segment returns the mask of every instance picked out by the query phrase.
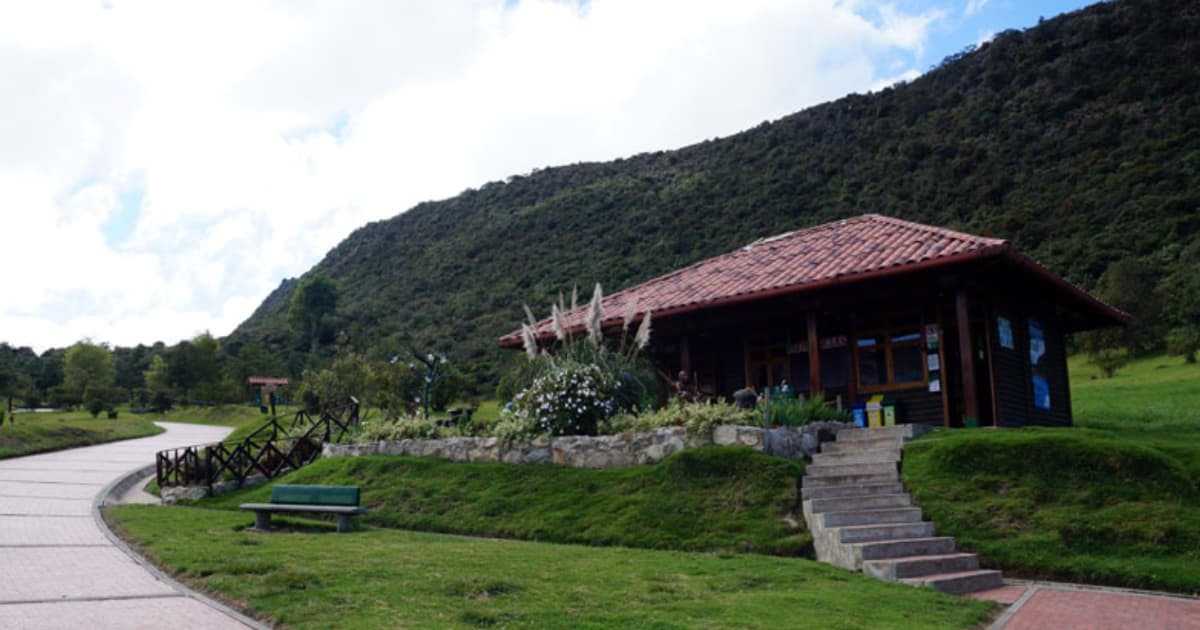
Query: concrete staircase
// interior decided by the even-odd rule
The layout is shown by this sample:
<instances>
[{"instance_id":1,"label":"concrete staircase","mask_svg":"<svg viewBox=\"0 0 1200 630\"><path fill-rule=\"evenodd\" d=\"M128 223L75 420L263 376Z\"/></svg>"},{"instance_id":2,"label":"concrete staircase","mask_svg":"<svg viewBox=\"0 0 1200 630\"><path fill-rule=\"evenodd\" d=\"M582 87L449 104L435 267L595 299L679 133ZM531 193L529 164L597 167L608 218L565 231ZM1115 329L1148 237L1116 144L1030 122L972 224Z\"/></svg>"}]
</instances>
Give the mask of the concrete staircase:
<instances>
[{"instance_id":1,"label":"concrete staircase","mask_svg":"<svg viewBox=\"0 0 1200 630\"><path fill-rule=\"evenodd\" d=\"M899 468L903 444L923 429L918 424L868 429L845 429L839 432L835 442L825 444L807 468L802 483L803 514L813 535L818 560L888 581L929 586L950 594L965 594L1003 586L1000 571L981 570L977 555L956 552L954 538L935 536L934 524L925 519L899 481Z\"/></svg>"}]
</instances>

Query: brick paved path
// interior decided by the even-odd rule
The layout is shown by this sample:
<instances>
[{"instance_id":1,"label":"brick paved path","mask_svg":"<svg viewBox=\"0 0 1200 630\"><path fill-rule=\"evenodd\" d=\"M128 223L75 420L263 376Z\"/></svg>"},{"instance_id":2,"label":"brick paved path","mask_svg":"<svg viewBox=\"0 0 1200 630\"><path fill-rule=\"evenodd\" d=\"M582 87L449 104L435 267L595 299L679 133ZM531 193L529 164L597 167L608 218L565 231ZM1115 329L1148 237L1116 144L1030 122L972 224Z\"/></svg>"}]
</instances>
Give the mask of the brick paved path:
<instances>
[{"instance_id":1,"label":"brick paved path","mask_svg":"<svg viewBox=\"0 0 1200 630\"><path fill-rule=\"evenodd\" d=\"M1014 604L993 626L991 630L1108 630L1125 629L1148 630L1200 630L1200 599L1174 596L1163 594L1055 583L1035 582L974 594L979 598Z\"/></svg>"},{"instance_id":2,"label":"brick paved path","mask_svg":"<svg viewBox=\"0 0 1200 630\"><path fill-rule=\"evenodd\" d=\"M92 516L92 501L109 483L129 472L153 463L156 450L215 441L227 435L230 428L162 422L167 431L156 436L0 461L0 628L38 629L43 628L247 628L242 623L159 578L130 558L106 537Z\"/></svg>"}]
</instances>

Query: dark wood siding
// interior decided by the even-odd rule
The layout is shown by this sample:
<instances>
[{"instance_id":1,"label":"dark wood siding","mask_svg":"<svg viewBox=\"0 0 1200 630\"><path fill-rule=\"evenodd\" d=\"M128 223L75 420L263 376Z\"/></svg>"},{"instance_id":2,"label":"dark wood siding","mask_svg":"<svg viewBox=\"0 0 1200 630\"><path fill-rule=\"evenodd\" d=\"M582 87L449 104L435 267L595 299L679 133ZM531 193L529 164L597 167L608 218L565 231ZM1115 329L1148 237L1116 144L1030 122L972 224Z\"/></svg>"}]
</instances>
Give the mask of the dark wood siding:
<instances>
[{"instance_id":1,"label":"dark wood siding","mask_svg":"<svg viewBox=\"0 0 1200 630\"><path fill-rule=\"evenodd\" d=\"M999 310L989 323L992 328L992 352L995 375L994 391L996 396L997 426L1008 427L1022 427L1028 425L1028 411L1030 404L1028 364L1029 360L1027 322L1022 315L1006 310ZM1005 317L1010 323L1013 335L1013 349L1001 347L998 325L998 317Z\"/></svg>"},{"instance_id":2,"label":"dark wood siding","mask_svg":"<svg viewBox=\"0 0 1200 630\"><path fill-rule=\"evenodd\" d=\"M731 401L734 392L745 386L745 373L744 369L745 361L743 344L739 336L729 335L721 340L720 347L716 362L718 385L718 394Z\"/></svg>"},{"instance_id":3,"label":"dark wood siding","mask_svg":"<svg viewBox=\"0 0 1200 630\"><path fill-rule=\"evenodd\" d=\"M923 384L919 389L905 390L887 392L885 398L897 401L898 423L909 424L923 424L939 426L943 426L942 398L941 393L931 393L927 391L927 386Z\"/></svg>"},{"instance_id":4,"label":"dark wood siding","mask_svg":"<svg viewBox=\"0 0 1200 630\"><path fill-rule=\"evenodd\" d=\"M1030 424L1045 426L1071 426L1071 416L1068 379L1066 368L1066 359L1065 338L1057 319L1050 316L1038 317L1043 325L1046 349L1046 355L1042 359L1045 365L1044 372L1050 388L1050 410L1039 409L1030 403Z\"/></svg>"}]
</instances>

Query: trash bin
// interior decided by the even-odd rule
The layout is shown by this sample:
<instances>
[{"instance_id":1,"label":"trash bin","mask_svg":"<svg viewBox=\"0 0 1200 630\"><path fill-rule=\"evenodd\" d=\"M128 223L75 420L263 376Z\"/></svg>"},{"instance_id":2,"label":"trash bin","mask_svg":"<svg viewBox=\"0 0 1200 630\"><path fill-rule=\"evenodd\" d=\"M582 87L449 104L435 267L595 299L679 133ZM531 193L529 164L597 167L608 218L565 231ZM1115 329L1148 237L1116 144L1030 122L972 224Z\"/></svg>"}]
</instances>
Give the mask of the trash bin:
<instances>
[{"instance_id":1,"label":"trash bin","mask_svg":"<svg viewBox=\"0 0 1200 630\"><path fill-rule=\"evenodd\" d=\"M854 403L851 408L851 417L855 426L861 428L865 428L867 425L866 413L865 408L866 408L864 403Z\"/></svg>"},{"instance_id":2,"label":"trash bin","mask_svg":"<svg viewBox=\"0 0 1200 630\"><path fill-rule=\"evenodd\" d=\"M870 428L877 428L883 426L883 402L884 396L880 394L869 397L866 406L867 423Z\"/></svg>"},{"instance_id":3,"label":"trash bin","mask_svg":"<svg viewBox=\"0 0 1200 630\"><path fill-rule=\"evenodd\" d=\"M897 404L895 400L885 398L882 403L883 417L883 426L894 426L897 421Z\"/></svg>"}]
</instances>

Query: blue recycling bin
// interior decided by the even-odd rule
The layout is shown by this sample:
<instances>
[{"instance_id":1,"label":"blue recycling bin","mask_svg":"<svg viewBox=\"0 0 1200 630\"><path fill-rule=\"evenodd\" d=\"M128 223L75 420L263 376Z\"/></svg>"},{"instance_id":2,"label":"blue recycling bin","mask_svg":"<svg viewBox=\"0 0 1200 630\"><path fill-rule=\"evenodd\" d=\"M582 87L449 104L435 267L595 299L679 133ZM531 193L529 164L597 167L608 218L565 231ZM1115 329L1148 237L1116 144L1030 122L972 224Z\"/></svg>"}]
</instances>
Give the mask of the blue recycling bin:
<instances>
[{"instance_id":1,"label":"blue recycling bin","mask_svg":"<svg viewBox=\"0 0 1200 630\"><path fill-rule=\"evenodd\" d=\"M855 426L861 428L865 428L867 425L866 404L861 402L859 403L854 403L851 408L851 417Z\"/></svg>"}]
</instances>

